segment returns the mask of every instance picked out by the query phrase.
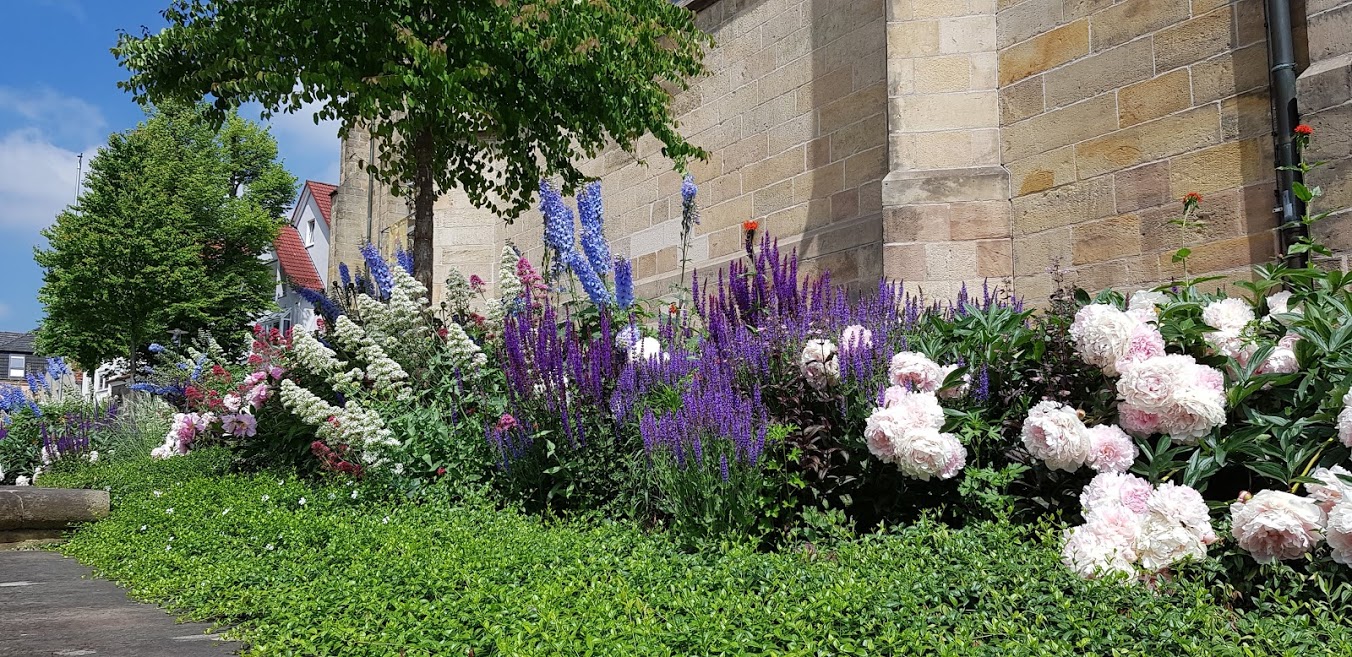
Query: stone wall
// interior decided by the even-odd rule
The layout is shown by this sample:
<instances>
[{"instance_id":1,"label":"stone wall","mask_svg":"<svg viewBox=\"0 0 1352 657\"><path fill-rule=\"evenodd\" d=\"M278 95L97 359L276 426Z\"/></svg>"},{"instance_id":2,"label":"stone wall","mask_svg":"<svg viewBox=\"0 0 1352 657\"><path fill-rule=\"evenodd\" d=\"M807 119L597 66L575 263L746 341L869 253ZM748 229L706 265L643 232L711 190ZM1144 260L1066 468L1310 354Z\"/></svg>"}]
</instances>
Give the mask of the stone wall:
<instances>
[{"instance_id":1,"label":"stone wall","mask_svg":"<svg viewBox=\"0 0 1352 657\"><path fill-rule=\"evenodd\" d=\"M1000 82L1001 159L1011 175L1014 272L1019 292L1031 298L1044 296L1051 284L1046 272L1055 262L1068 271L1070 281L1090 289L1148 284L1183 275L1171 255L1184 244L1191 248L1190 273L1244 274L1250 264L1269 260L1276 254L1272 151L1262 0L1022 0L1001 0L997 15ZM1168 222L1180 214L1180 198L1187 192L1203 193L1205 229L1187 234Z\"/></svg>"},{"instance_id":2,"label":"stone wall","mask_svg":"<svg viewBox=\"0 0 1352 657\"><path fill-rule=\"evenodd\" d=\"M1324 195L1313 208L1314 212L1334 211L1333 215L1315 226L1314 233L1336 252L1329 265L1348 269L1352 255L1352 0L1306 0L1305 6L1310 65L1298 78L1298 96L1304 121L1316 130L1307 159L1328 162L1327 166L1314 172L1306 183L1322 187Z\"/></svg>"}]
</instances>

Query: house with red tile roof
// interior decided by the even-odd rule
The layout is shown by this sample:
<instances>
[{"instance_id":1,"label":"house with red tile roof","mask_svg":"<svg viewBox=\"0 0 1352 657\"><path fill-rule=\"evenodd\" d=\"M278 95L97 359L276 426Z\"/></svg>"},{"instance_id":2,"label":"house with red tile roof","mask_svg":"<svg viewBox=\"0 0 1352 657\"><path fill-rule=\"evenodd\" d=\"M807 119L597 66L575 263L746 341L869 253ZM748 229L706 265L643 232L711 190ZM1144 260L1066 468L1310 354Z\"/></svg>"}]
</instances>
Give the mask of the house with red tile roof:
<instances>
[{"instance_id":1,"label":"house with red tile roof","mask_svg":"<svg viewBox=\"0 0 1352 657\"><path fill-rule=\"evenodd\" d=\"M299 295L298 288L326 291L331 227L332 195L337 186L307 180L302 187L288 223L281 227L272 251L261 256L271 264L276 278L275 299L279 309L257 321L266 328L274 327L284 330L295 326L310 330L316 329L316 316L312 304Z\"/></svg>"}]
</instances>

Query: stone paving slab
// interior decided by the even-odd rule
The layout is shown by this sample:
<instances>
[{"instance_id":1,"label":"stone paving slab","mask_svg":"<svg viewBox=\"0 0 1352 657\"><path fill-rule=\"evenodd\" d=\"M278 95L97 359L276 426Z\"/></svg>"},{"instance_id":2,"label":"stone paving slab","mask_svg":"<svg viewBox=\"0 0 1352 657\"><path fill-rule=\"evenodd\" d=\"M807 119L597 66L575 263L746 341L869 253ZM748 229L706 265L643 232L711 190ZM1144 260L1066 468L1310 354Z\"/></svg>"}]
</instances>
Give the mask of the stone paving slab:
<instances>
[{"instance_id":1,"label":"stone paving slab","mask_svg":"<svg viewBox=\"0 0 1352 657\"><path fill-rule=\"evenodd\" d=\"M122 589L110 582L94 577L90 570L73 559L51 552L25 551L0 551L0 657L22 656L177 657L216 657L235 654L242 648L239 643L222 641L207 633L211 626L201 623L178 624L173 616L155 606L130 600Z\"/></svg>"}]
</instances>

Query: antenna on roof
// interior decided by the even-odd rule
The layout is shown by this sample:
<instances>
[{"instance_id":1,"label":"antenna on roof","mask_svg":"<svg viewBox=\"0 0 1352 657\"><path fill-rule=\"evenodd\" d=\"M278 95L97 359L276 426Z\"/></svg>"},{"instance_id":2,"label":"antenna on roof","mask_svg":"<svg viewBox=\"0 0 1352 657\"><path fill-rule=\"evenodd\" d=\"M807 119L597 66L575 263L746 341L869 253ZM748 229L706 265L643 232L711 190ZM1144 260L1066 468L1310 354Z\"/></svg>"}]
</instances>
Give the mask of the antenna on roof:
<instances>
[{"instance_id":1,"label":"antenna on roof","mask_svg":"<svg viewBox=\"0 0 1352 657\"><path fill-rule=\"evenodd\" d=\"M75 196L77 203L82 189L82 168L83 154L82 152L78 155L77 162L77 174Z\"/></svg>"}]
</instances>

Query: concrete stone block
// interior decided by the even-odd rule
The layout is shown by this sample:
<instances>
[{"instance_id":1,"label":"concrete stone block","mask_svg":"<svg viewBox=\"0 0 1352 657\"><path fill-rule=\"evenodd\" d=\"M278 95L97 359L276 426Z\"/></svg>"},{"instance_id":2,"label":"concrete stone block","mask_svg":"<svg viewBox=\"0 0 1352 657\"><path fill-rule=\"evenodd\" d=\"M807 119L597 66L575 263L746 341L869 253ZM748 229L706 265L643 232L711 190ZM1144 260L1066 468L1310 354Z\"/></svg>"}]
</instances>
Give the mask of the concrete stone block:
<instances>
[{"instance_id":1,"label":"concrete stone block","mask_svg":"<svg viewBox=\"0 0 1352 657\"><path fill-rule=\"evenodd\" d=\"M1211 104L1118 131L1111 134L1089 140L1076 145L1078 176L1085 178L1124 169L1173 155L1214 145L1220 142L1219 110L1217 105Z\"/></svg>"},{"instance_id":2,"label":"concrete stone block","mask_svg":"<svg viewBox=\"0 0 1352 657\"><path fill-rule=\"evenodd\" d=\"M916 205L894 208L889 208L884 211L884 242L889 243L914 242L939 242L951 240L949 217L950 203L934 204Z\"/></svg>"},{"instance_id":3,"label":"concrete stone block","mask_svg":"<svg viewBox=\"0 0 1352 657\"><path fill-rule=\"evenodd\" d=\"M998 97L996 91L974 91L970 92L906 96L899 99L903 107L901 112L892 116L891 130L896 131L917 131L950 130L969 128L994 127L998 125Z\"/></svg>"},{"instance_id":4,"label":"concrete stone block","mask_svg":"<svg viewBox=\"0 0 1352 657\"><path fill-rule=\"evenodd\" d=\"M1044 191L1054 187L1073 182L1077 179L1073 146L1065 146L1048 152L1038 154L1016 161L1008 163L1005 167L1010 171L1011 184L1015 197Z\"/></svg>"},{"instance_id":5,"label":"concrete stone block","mask_svg":"<svg viewBox=\"0 0 1352 657\"><path fill-rule=\"evenodd\" d=\"M1185 153L1172 158L1170 165L1170 185L1172 198L1180 198L1188 192L1197 192L1204 195L1223 190L1238 188L1273 178L1272 148L1270 140L1259 138L1243 141L1233 141L1196 151Z\"/></svg>"},{"instance_id":6,"label":"concrete stone block","mask_svg":"<svg viewBox=\"0 0 1352 657\"><path fill-rule=\"evenodd\" d=\"M1116 208L1117 212L1131 212L1144 208L1152 208L1172 201L1170 186L1169 167L1169 160L1165 160L1114 173Z\"/></svg>"},{"instance_id":7,"label":"concrete stone block","mask_svg":"<svg viewBox=\"0 0 1352 657\"><path fill-rule=\"evenodd\" d=\"M939 93L967 91L971 85L971 57L967 55L949 55L924 59L915 71L914 88L917 93Z\"/></svg>"},{"instance_id":8,"label":"concrete stone block","mask_svg":"<svg viewBox=\"0 0 1352 657\"><path fill-rule=\"evenodd\" d=\"M1094 51L1104 50L1178 23L1188 18L1190 13L1190 0L1124 0L1091 16L1092 47Z\"/></svg>"},{"instance_id":9,"label":"concrete stone block","mask_svg":"<svg viewBox=\"0 0 1352 657\"><path fill-rule=\"evenodd\" d=\"M1000 51L999 56L999 76L1001 87L1039 73L1044 72L1088 54L1089 50L1089 19L1083 19L1061 26Z\"/></svg>"},{"instance_id":10,"label":"concrete stone block","mask_svg":"<svg viewBox=\"0 0 1352 657\"><path fill-rule=\"evenodd\" d=\"M1007 200L953 203L950 207L949 218L950 240L974 240L1007 239L1011 233L1012 206Z\"/></svg>"},{"instance_id":11,"label":"concrete stone block","mask_svg":"<svg viewBox=\"0 0 1352 657\"><path fill-rule=\"evenodd\" d=\"M1001 239L981 240L976 243L977 275L983 278L997 278L1011 276L1013 271L1012 240L1008 238Z\"/></svg>"},{"instance_id":12,"label":"concrete stone block","mask_svg":"<svg viewBox=\"0 0 1352 657\"><path fill-rule=\"evenodd\" d=\"M1126 214L1101 220L1081 223L1072 226L1073 254L1072 264L1077 265L1104 262L1128 256L1140 255L1141 249L1140 218L1133 214Z\"/></svg>"},{"instance_id":13,"label":"concrete stone block","mask_svg":"<svg viewBox=\"0 0 1352 657\"><path fill-rule=\"evenodd\" d=\"M1013 229L1015 235L1025 235L1114 215L1113 183L1111 176L1102 176L1054 188L1047 191L1014 198L1013 203Z\"/></svg>"},{"instance_id":14,"label":"concrete stone block","mask_svg":"<svg viewBox=\"0 0 1352 657\"><path fill-rule=\"evenodd\" d=\"M970 168L929 171L892 171L882 182L882 194L884 207L895 207L924 204L1007 199L1009 186L1008 172L1001 167L974 167Z\"/></svg>"},{"instance_id":15,"label":"concrete stone block","mask_svg":"<svg viewBox=\"0 0 1352 657\"><path fill-rule=\"evenodd\" d=\"M1233 139L1246 139L1271 134L1271 106L1269 97L1266 89L1261 89L1222 100L1220 108L1223 138L1228 140Z\"/></svg>"},{"instance_id":16,"label":"concrete stone block","mask_svg":"<svg viewBox=\"0 0 1352 657\"><path fill-rule=\"evenodd\" d=\"M940 34L939 51L946 54L967 53L994 51L996 47L997 22L994 14L988 15L968 16L947 19L940 21Z\"/></svg>"},{"instance_id":17,"label":"concrete stone block","mask_svg":"<svg viewBox=\"0 0 1352 657\"><path fill-rule=\"evenodd\" d=\"M1068 267L1072 256L1071 246L1072 242L1070 226L1023 236L1016 233L1013 243L1014 271L1016 276L1040 276L1047 279L1046 273L1055 265Z\"/></svg>"},{"instance_id":18,"label":"concrete stone block","mask_svg":"<svg viewBox=\"0 0 1352 657\"><path fill-rule=\"evenodd\" d=\"M918 20L888 24L886 29L887 39L887 50L889 57L924 57L939 54L939 22L935 20Z\"/></svg>"},{"instance_id":19,"label":"concrete stone block","mask_svg":"<svg viewBox=\"0 0 1352 657\"><path fill-rule=\"evenodd\" d=\"M1036 115L1042 113L1044 109L1044 85L1042 76L1037 76L1008 86L1002 85L999 90L1000 118L1001 125L1008 125Z\"/></svg>"},{"instance_id":20,"label":"concrete stone block","mask_svg":"<svg viewBox=\"0 0 1352 657\"><path fill-rule=\"evenodd\" d=\"M1062 20L1062 0L1028 0L1001 10L998 14L997 35L997 48L1002 49L1055 28Z\"/></svg>"},{"instance_id":21,"label":"concrete stone block","mask_svg":"<svg viewBox=\"0 0 1352 657\"><path fill-rule=\"evenodd\" d=\"M1233 46L1232 30L1233 10L1227 5L1160 31L1153 36L1157 70L1164 71L1191 64L1228 51Z\"/></svg>"},{"instance_id":22,"label":"concrete stone block","mask_svg":"<svg viewBox=\"0 0 1352 657\"><path fill-rule=\"evenodd\" d=\"M1123 128L1154 119L1192 106L1190 77L1188 69L1180 68L1143 82L1121 88L1118 93L1119 122Z\"/></svg>"},{"instance_id":23,"label":"concrete stone block","mask_svg":"<svg viewBox=\"0 0 1352 657\"><path fill-rule=\"evenodd\" d=\"M1005 126L1002 132L1004 159L1012 161L1097 137L1118 129L1116 94L1107 93L1076 104L1043 113L1032 118Z\"/></svg>"},{"instance_id":24,"label":"concrete stone block","mask_svg":"<svg viewBox=\"0 0 1352 657\"><path fill-rule=\"evenodd\" d=\"M1150 78L1154 73L1153 50L1150 39L1141 39L1113 48L1101 51L1045 74L1046 102L1049 107L1058 107L1071 104L1129 84Z\"/></svg>"},{"instance_id":25,"label":"concrete stone block","mask_svg":"<svg viewBox=\"0 0 1352 657\"><path fill-rule=\"evenodd\" d=\"M887 172L887 149L884 145L879 147L858 153L844 160L844 184L846 188L858 187L870 182L881 179Z\"/></svg>"},{"instance_id":26,"label":"concrete stone block","mask_svg":"<svg viewBox=\"0 0 1352 657\"><path fill-rule=\"evenodd\" d=\"M1192 68L1194 104L1208 103L1262 87L1268 83L1267 54L1264 44L1255 44L1196 63Z\"/></svg>"},{"instance_id":27,"label":"concrete stone block","mask_svg":"<svg viewBox=\"0 0 1352 657\"><path fill-rule=\"evenodd\" d=\"M809 170L792 178L794 189L794 202L801 203L813 199L827 198L831 195L844 189L844 164L842 160L826 166Z\"/></svg>"}]
</instances>

